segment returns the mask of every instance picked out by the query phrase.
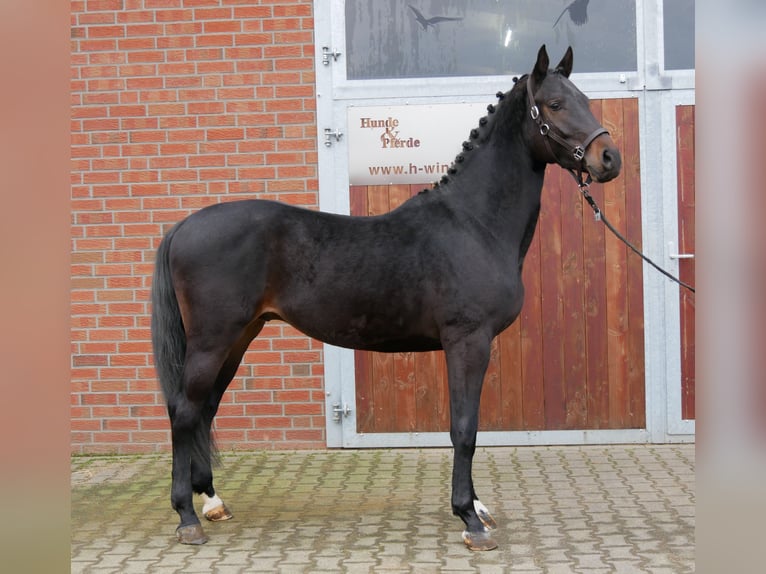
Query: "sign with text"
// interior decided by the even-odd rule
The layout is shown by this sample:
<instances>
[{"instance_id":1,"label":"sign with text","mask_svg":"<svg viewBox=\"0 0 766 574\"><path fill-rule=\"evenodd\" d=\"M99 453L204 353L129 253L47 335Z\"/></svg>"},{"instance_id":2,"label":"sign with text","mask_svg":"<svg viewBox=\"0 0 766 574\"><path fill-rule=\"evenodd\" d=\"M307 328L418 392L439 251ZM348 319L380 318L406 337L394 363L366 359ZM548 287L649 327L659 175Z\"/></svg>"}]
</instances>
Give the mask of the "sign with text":
<instances>
[{"instance_id":1,"label":"sign with text","mask_svg":"<svg viewBox=\"0 0 766 574\"><path fill-rule=\"evenodd\" d=\"M349 180L351 185L378 185L420 183L424 184L437 181L445 174L461 149L462 142L468 139L470 130L478 126L479 118L486 114L486 104L478 103L356 107L348 107Z\"/></svg>"}]
</instances>

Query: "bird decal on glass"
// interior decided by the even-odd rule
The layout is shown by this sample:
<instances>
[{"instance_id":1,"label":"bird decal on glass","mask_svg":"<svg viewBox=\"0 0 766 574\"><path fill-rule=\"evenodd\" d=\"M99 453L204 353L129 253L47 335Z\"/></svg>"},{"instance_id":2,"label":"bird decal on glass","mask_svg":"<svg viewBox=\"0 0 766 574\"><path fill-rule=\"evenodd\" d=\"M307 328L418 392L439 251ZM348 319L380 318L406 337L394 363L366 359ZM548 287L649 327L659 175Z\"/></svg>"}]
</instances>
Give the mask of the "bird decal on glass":
<instances>
[{"instance_id":1,"label":"bird decal on glass","mask_svg":"<svg viewBox=\"0 0 766 574\"><path fill-rule=\"evenodd\" d=\"M554 29L566 12L569 12L570 18L575 25L581 26L588 22L587 7L590 0L574 0L567 6L566 6L554 23L553 25Z\"/></svg>"},{"instance_id":2,"label":"bird decal on glass","mask_svg":"<svg viewBox=\"0 0 766 574\"><path fill-rule=\"evenodd\" d=\"M436 24L447 21L459 21L463 19L462 17L455 17L435 16L430 18L426 18L418 9L411 5L408 7L414 12L416 21L422 26L423 30L427 30L429 26L433 27Z\"/></svg>"}]
</instances>

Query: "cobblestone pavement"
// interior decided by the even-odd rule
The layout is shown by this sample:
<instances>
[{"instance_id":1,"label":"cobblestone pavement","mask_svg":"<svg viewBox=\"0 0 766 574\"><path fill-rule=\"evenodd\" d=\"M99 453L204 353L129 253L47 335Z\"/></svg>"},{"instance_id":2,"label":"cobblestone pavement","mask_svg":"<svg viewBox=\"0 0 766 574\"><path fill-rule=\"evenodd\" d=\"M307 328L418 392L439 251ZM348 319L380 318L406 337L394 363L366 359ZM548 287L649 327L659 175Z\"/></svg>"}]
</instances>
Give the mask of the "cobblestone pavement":
<instances>
[{"instance_id":1,"label":"cobblestone pavement","mask_svg":"<svg viewBox=\"0 0 766 574\"><path fill-rule=\"evenodd\" d=\"M324 451L267 451L222 453L222 466L215 471L218 492L235 515L232 521L202 524L211 541L202 546L185 546L175 542L176 515L169 504L170 458L165 455L122 457L72 457L72 524L71 569L73 573L311 572L388 573L470 572L571 573L685 573L694 571L695 488L694 483L694 445L543 447L498 447L477 449L474 465L475 488L500 525L494 536L500 548L490 552L472 553L461 542L462 523L450 511L451 450L439 449Z\"/></svg>"}]
</instances>

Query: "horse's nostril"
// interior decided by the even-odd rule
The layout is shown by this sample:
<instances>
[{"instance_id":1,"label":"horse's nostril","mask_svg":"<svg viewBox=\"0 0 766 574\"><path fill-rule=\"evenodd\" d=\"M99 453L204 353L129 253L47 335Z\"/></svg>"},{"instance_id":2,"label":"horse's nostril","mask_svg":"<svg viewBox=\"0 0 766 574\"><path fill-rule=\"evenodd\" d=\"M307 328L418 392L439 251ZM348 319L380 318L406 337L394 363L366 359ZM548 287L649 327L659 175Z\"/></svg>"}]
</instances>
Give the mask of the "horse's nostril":
<instances>
[{"instance_id":1,"label":"horse's nostril","mask_svg":"<svg viewBox=\"0 0 766 574\"><path fill-rule=\"evenodd\" d=\"M611 168L613 163L613 156L609 149L604 149L602 156L603 167L607 169Z\"/></svg>"}]
</instances>

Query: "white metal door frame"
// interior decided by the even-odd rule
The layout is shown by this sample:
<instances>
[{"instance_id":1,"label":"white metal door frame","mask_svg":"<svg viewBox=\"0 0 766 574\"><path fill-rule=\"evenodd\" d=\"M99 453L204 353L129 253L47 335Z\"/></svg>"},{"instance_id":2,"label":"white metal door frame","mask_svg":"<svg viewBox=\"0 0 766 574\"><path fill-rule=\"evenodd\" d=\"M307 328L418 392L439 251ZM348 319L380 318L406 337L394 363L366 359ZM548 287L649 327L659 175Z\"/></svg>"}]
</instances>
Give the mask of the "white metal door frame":
<instances>
[{"instance_id":1,"label":"white metal door frame","mask_svg":"<svg viewBox=\"0 0 766 574\"><path fill-rule=\"evenodd\" d=\"M693 91L672 91L663 93L662 114L662 121L664 125L662 147L664 151L663 174L664 201L666 249L664 262L670 272L677 276L679 272L679 260L670 256L678 253L678 196L677 133L676 108L680 105L693 105L695 100ZM665 302L670 324L679 328L669 328L667 341L668 357L666 368L666 376L668 392L667 401L667 433L672 436L695 434L695 420L682 419L680 312L680 288L676 283L665 281Z\"/></svg>"}]
</instances>

